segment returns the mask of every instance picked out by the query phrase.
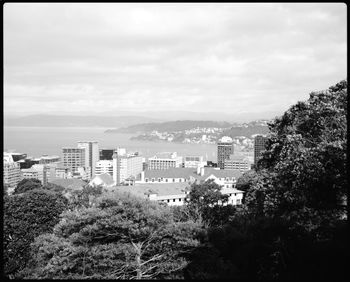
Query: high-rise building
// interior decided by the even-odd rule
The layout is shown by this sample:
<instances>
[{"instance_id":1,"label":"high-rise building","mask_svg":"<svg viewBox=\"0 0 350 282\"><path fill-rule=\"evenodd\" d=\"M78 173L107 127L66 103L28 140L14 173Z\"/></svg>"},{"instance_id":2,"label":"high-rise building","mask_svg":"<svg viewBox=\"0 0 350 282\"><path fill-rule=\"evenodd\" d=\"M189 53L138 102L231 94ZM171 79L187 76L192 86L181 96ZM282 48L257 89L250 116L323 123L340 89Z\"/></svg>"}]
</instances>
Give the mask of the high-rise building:
<instances>
[{"instance_id":1,"label":"high-rise building","mask_svg":"<svg viewBox=\"0 0 350 282\"><path fill-rule=\"evenodd\" d=\"M17 185L22 179L22 177L19 163L15 162L10 154L4 153L3 160L3 183L8 186L8 192L11 193L13 192Z\"/></svg>"},{"instance_id":2,"label":"high-rise building","mask_svg":"<svg viewBox=\"0 0 350 282\"><path fill-rule=\"evenodd\" d=\"M172 153L160 153L151 158L148 158L148 168L149 170L160 169L167 169L175 167L182 167L182 157L177 155L176 151Z\"/></svg>"},{"instance_id":3,"label":"high-rise building","mask_svg":"<svg viewBox=\"0 0 350 282\"><path fill-rule=\"evenodd\" d=\"M228 137L229 136L225 136L221 138L217 144L217 150L218 148L217 155L217 164L220 169L224 169L224 161L230 158L230 155L234 154L234 146L232 138Z\"/></svg>"},{"instance_id":4,"label":"high-rise building","mask_svg":"<svg viewBox=\"0 0 350 282\"><path fill-rule=\"evenodd\" d=\"M133 155L125 155L127 154L118 155L117 152L113 155L113 179L117 186L118 185L122 184L129 178L135 178L139 175L140 175L143 169L143 165L142 158L141 156Z\"/></svg>"},{"instance_id":5,"label":"high-rise building","mask_svg":"<svg viewBox=\"0 0 350 282\"><path fill-rule=\"evenodd\" d=\"M66 148L62 148L63 152L63 166L70 169L72 173L76 171L78 167L84 167L85 165L85 157L86 153L84 148L80 148L64 147Z\"/></svg>"},{"instance_id":6,"label":"high-rise building","mask_svg":"<svg viewBox=\"0 0 350 282\"><path fill-rule=\"evenodd\" d=\"M113 156L115 149L100 149L99 158L101 160L113 160Z\"/></svg>"},{"instance_id":7,"label":"high-rise building","mask_svg":"<svg viewBox=\"0 0 350 282\"><path fill-rule=\"evenodd\" d=\"M91 169L91 177L94 177L95 175L95 170L96 162L99 161L99 151L98 142L96 141L79 141L78 144L78 148L82 148L85 149L85 163L84 167L90 167Z\"/></svg>"},{"instance_id":8,"label":"high-rise building","mask_svg":"<svg viewBox=\"0 0 350 282\"><path fill-rule=\"evenodd\" d=\"M113 175L113 160L101 160L96 163L95 171L95 175L101 175L107 173L111 176Z\"/></svg>"},{"instance_id":9,"label":"high-rise building","mask_svg":"<svg viewBox=\"0 0 350 282\"><path fill-rule=\"evenodd\" d=\"M258 161L261 157L261 152L265 150L266 143L268 139L266 136L260 135L256 135L254 139L254 165L256 166Z\"/></svg>"}]
</instances>

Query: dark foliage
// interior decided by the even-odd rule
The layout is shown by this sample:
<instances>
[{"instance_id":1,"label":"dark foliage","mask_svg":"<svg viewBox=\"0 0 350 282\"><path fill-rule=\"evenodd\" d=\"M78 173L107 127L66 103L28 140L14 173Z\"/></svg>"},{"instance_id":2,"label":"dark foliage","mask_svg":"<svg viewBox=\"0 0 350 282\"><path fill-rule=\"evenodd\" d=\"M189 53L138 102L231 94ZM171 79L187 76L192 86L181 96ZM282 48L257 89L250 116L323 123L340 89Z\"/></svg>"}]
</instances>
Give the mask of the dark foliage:
<instances>
[{"instance_id":1,"label":"dark foliage","mask_svg":"<svg viewBox=\"0 0 350 282\"><path fill-rule=\"evenodd\" d=\"M3 256L4 262L4 272L6 276L12 277L25 266L29 258L29 248L35 237L43 233L52 231L53 226L59 221L59 216L66 207L66 199L59 194L41 189L37 189L16 195L8 196L4 198L4 217L3 242L4 252Z\"/></svg>"},{"instance_id":2,"label":"dark foliage","mask_svg":"<svg viewBox=\"0 0 350 282\"><path fill-rule=\"evenodd\" d=\"M18 194L26 192L31 190L43 188L40 180L33 178L29 178L31 179L24 179L19 182L13 193L14 194Z\"/></svg>"}]
</instances>

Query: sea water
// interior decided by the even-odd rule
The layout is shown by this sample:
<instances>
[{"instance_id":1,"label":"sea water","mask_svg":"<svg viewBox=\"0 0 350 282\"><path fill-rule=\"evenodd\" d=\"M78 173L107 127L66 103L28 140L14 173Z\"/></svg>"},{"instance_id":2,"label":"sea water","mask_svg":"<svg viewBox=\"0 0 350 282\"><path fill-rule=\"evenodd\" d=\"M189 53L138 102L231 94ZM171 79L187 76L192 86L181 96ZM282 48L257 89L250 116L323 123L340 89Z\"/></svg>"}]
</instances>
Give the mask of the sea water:
<instances>
[{"instance_id":1,"label":"sea water","mask_svg":"<svg viewBox=\"0 0 350 282\"><path fill-rule=\"evenodd\" d=\"M144 157L151 157L160 152L176 152L180 156L203 156L204 160L216 161L216 145L212 144L190 144L174 143L162 141L157 142L133 140L129 140L134 134L106 133L103 132L109 128L85 127L3 127L4 152L11 150L15 152L24 153L32 157L39 157L44 154L49 155L57 155L62 157L62 147L77 147L77 141L98 141L100 149L114 149L118 147L126 148L130 152L137 152Z\"/></svg>"}]
</instances>

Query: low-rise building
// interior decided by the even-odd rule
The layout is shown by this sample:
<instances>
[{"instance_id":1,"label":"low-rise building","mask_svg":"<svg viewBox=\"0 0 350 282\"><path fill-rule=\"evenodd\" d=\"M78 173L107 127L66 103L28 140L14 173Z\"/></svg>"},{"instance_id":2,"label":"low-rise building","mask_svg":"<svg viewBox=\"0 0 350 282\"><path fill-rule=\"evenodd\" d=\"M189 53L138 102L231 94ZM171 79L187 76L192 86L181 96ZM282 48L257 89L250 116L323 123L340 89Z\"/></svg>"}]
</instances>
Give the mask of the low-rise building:
<instances>
[{"instance_id":1,"label":"low-rise building","mask_svg":"<svg viewBox=\"0 0 350 282\"><path fill-rule=\"evenodd\" d=\"M60 157L55 155L50 156L48 155L44 155L39 158L39 164L49 164L56 163L60 162Z\"/></svg>"},{"instance_id":2,"label":"low-rise building","mask_svg":"<svg viewBox=\"0 0 350 282\"><path fill-rule=\"evenodd\" d=\"M172 152L174 153L160 153L155 155L154 157L148 158L148 169L151 170L156 170L154 169L163 170L173 168L178 167L177 168L182 166L182 158L181 156L177 156L177 152Z\"/></svg>"},{"instance_id":3,"label":"low-rise building","mask_svg":"<svg viewBox=\"0 0 350 282\"><path fill-rule=\"evenodd\" d=\"M100 175L105 173L109 173L112 177L113 173L113 161L111 160L101 160L96 163L95 171L95 175Z\"/></svg>"},{"instance_id":4,"label":"low-rise building","mask_svg":"<svg viewBox=\"0 0 350 282\"><path fill-rule=\"evenodd\" d=\"M203 156L185 156L183 162L184 169L185 168L197 168L198 166L203 167L206 165L206 162L203 161Z\"/></svg>"},{"instance_id":5,"label":"low-rise building","mask_svg":"<svg viewBox=\"0 0 350 282\"><path fill-rule=\"evenodd\" d=\"M248 158L244 156L234 155L230 155L230 158L225 160L224 163L224 169L231 170L238 170L242 172L244 172L251 169L251 164Z\"/></svg>"},{"instance_id":6,"label":"low-rise building","mask_svg":"<svg viewBox=\"0 0 350 282\"><path fill-rule=\"evenodd\" d=\"M157 170L159 169L151 170L147 170L142 172L139 180L136 180L136 183L159 183L164 184L169 183L188 182L190 179L190 175L192 175L194 171L197 171L195 169L191 168L168 168L170 169L162 170Z\"/></svg>"}]
</instances>

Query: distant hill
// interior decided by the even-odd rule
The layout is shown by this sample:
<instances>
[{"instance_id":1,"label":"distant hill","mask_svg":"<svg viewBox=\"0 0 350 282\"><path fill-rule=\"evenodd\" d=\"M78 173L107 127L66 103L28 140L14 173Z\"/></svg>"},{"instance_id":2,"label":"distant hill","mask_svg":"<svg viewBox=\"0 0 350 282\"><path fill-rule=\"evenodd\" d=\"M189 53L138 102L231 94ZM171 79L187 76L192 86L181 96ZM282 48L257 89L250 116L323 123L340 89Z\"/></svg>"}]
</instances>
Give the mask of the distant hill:
<instances>
[{"instance_id":1,"label":"distant hill","mask_svg":"<svg viewBox=\"0 0 350 282\"><path fill-rule=\"evenodd\" d=\"M160 120L141 116L84 116L62 115L31 115L29 116L13 118L4 118L4 126L42 127L111 127L115 128L124 127L142 122L155 122Z\"/></svg>"},{"instance_id":2,"label":"distant hill","mask_svg":"<svg viewBox=\"0 0 350 282\"><path fill-rule=\"evenodd\" d=\"M267 125L251 125L247 127L233 127L229 129L224 131L220 136L220 137L224 136L228 136L232 138L236 137L237 136L244 136L250 139L253 134L266 134L270 131L269 130Z\"/></svg>"},{"instance_id":3,"label":"distant hill","mask_svg":"<svg viewBox=\"0 0 350 282\"><path fill-rule=\"evenodd\" d=\"M158 123L147 123L137 124L117 129L111 129L104 131L107 133L148 133L155 130L161 132L171 132L182 131L192 129L197 127L204 128L204 127L209 128L213 127L226 129L227 135L237 133L237 135L241 135L244 136L248 134L264 133L268 131L266 121L255 121L248 123L242 124L225 122L211 121L179 120L177 121L166 122Z\"/></svg>"},{"instance_id":4,"label":"distant hill","mask_svg":"<svg viewBox=\"0 0 350 282\"><path fill-rule=\"evenodd\" d=\"M183 121L177 120L179 121L174 121L159 123L145 123L133 125L127 127L116 129L110 129L104 132L109 133L147 133L156 130L162 132L168 132L181 131L191 129L198 127L210 127L227 128L231 126L231 124L227 122L205 121L181 120Z\"/></svg>"}]
</instances>

